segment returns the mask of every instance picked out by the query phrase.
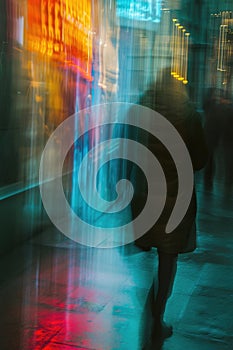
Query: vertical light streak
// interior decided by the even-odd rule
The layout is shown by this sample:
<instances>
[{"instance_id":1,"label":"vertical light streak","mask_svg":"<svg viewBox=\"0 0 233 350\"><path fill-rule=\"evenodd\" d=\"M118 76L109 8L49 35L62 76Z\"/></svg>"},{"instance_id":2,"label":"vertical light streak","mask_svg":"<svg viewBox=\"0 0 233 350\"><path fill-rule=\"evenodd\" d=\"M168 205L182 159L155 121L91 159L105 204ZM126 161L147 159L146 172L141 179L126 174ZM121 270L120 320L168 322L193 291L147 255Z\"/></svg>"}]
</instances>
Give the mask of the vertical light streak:
<instances>
[{"instance_id":1,"label":"vertical light streak","mask_svg":"<svg viewBox=\"0 0 233 350\"><path fill-rule=\"evenodd\" d=\"M184 63L185 61L184 68L184 78L183 83L186 84L188 83L187 73L188 65L188 57L189 43L189 39L190 33L185 33L186 41L185 56L185 58Z\"/></svg>"},{"instance_id":2,"label":"vertical light streak","mask_svg":"<svg viewBox=\"0 0 233 350\"><path fill-rule=\"evenodd\" d=\"M179 77L178 70L178 66L179 64L178 60L179 48L179 39L178 28L180 24L181 23L175 23L175 70L174 70L175 72L174 77L177 78Z\"/></svg>"},{"instance_id":3,"label":"vertical light streak","mask_svg":"<svg viewBox=\"0 0 233 350\"><path fill-rule=\"evenodd\" d=\"M220 24L219 34L219 38L218 53L218 59L217 70L221 71L225 71L224 66L224 53L226 45L227 26L227 25Z\"/></svg>"},{"instance_id":4,"label":"vertical light streak","mask_svg":"<svg viewBox=\"0 0 233 350\"><path fill-rule=\"evenodd\" d=\"M231 11L224 11L220 13L220 14L222 18L221 24L219 28L219 32L218 51L217 66L217 70L224 72L226 72L227 63L228 59L229 46L227 40L227 35L229 28L229 20L231 19L232 13Z\"/></svg>"},{"instance_id":5,"label":"vertical light streak","mask_svg":"<svg viewBox=\"0 0 233 350\"><path fill-rule=\"evenodd\" d=\"M171 71L171 75L174 75L175 73L175 53L176 37L175 39L176 28L175 24L177 21L178 20L174 18L173 20L172 18L173 23L172 28L172 40L171 44L172 58Z\"/></svg>"},{"instance_id":6,"label":"vertical light streak","mask_svg":"<svg viewBox=\"0 0 233 350\"><path fill-rule=\"evenodd\" d=\"M103 78L103 66L102 68L103 62L103 53L102 44L102 40L100 37L99 44L99 86L102 86Z\"/></svg>"},{"instance_id":7,"label":"vertical light streak","mask_svg":"<svg viewBox=\"0 0 233 350\"><path fill-rule=\"evenodd\" d=\"M86 42L88 42L87 46L88 44L87 57L87 69L86 71L88 75L91 73L90 70L90 64L91 66L90 57L91 48L90 45L90 37L92 41L92 33L89 29L88 31L88 41Z\"/></svg>"},{"instance_id":8,"label":"vertical light streak","mask_svg":"<svg viewBox=\"0 0 233 350\"><path fill-rule=\"evenodd\" d=\"M81 154L80 156L80 151L76 143L74 146L74 154L72 183L71 202L71 204L72 208L76 209L78 205L79 194L77 190L78 184L78 171L80 160ZM73 130L74 134L75 135L80 133L80 125L82 128L82 123L86 121L79 121L77 117L75 120L74 131ZM79 101L78 88L79 76L77 76L76 84L77 88L75 106L75 112L76 112L80 110Z\"/></svg>"},{"instance_id":9,"label":"vertical light streak","mask_svg":"<svg viewBox=\"0 0 233 350\"><path fill-rule=\"evenodd\" d=\"M186 58L185 43L185 35L186 29L182 29L182 59L181 72L182 82L185 78L185 62Z\"/></svg>"},{"instance_id":10,"label":"vertical light streak","mask_svg":"<svg viewBox=\"0 0 233 350\"><path fill-rule=\"evenodd\" d=\"M189 83L188 82L187 78L188 56L189 36L190 34L186 32L186 29L180 24L176 18L172 18L172 23L173 21L172 30L171 53L172 57L171 70L171 74L172 76L185 84Z\"/></svg>"},{"instance_id":11,"label":"vertical light streak","mask_svg":"<svg viewBox=\"0 0 233 350\"><path fill-rule=\"evenodd\" d=\"M182 73L183 56L183 50L182 45L183 43L182 39L182 35L183 31L182 33L183 26L180 25L178 28L179 32L179 60L178 75L179 75L178 80L183 80Z\"/></svg>"}]
</instances>

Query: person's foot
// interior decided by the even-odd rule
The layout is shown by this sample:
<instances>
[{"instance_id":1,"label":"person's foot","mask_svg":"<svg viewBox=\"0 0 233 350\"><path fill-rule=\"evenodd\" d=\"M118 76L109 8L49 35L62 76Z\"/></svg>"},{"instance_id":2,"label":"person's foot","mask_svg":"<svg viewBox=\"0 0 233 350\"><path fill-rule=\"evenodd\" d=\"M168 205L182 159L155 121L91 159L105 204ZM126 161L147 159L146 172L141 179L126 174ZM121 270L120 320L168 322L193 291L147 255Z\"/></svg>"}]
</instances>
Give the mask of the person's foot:
<instances>
[{"instance_id":1,"label":"person's foot","mask_svg":"<svg viewBox=\"0 0 233 350\"><path fill-rule=\"evenodd\" d=\"M163 321L154 320L152 328L152 338L157 339L165 339L171 337L173 333L173 327L170 325L168 325Z\"/></svg>"}]
</instances>

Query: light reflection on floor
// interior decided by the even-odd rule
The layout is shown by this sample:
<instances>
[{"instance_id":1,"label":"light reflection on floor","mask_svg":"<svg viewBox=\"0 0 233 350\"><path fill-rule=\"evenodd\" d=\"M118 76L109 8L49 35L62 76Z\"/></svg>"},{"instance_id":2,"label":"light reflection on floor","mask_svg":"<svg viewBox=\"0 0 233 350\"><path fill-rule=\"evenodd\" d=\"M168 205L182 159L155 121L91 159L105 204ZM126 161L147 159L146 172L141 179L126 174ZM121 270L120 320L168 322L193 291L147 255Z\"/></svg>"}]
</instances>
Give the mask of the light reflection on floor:
<instances>
[{"instance_id":1,"label":"light reflection on floor","mask_svg":"<svg viewBox=\"0 0 233 350\"><path fill-rule=\"evenodd\" d=\"M0 341L2 350L53 349L140 350L150 325L149 307L146 301L153 274L157 264L156 251L145 253L130 245L124 248L102 249L88 248L73 242L53 229L48 229L39 236L28 242L1 260L1 285L0 300L1 310ZM232 215L232 199L221 194L215 195L203 189L202 184L198 184L198 197L200 208L198 219L198 248L194 254L187 254L180 257L173 295L168 304L166 320L174 325L174 335L165 342L162 349L166 350L197 349L214 350L231 349L232 341L232 296L233 276L232 258L233 246L231 237L233 228Z\"/></svg>"}]
</instances>

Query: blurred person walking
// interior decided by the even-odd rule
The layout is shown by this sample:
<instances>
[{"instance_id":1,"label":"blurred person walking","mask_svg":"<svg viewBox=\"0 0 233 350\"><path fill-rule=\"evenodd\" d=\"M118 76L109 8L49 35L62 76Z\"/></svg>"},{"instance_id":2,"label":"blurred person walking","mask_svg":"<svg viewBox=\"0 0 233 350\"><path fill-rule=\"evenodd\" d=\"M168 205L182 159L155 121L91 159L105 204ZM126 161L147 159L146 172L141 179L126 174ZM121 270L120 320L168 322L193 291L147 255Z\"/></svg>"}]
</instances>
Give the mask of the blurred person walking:
<instances>
[{"instance_id":1,"label":"blurred person walking","mask_svg":"<svg viewBox=\"0 0 233 350\"><path fill-rule=\"evenodd\" d=\"M152 228L141 237L134 242L136 246L145 251L151 250L152 247L156 247L158 254L158 279L154 278L149 294L151 295L152 299L151 309L153 322L152 331L152 339L159 342L172 335L172 327L167 325L164 321L164 314L168 298L171 294L177 266L177 256L182 253L193 252L196 247L196 227L195 222L197 209L195 189L193 187L193 194L188 209L179 225L169 234L165 233L166 226L176 201L178 186L178 178L176 166L170 154L166 148L160 141L150 134L146 135L144 130L138 129L136 132L136 140L148 147L161 164L165 175L167 186L167 196L164 208L159 218ZM169 121L175 128L182 138L189 152L193 167L194 172L203 168L207 160L207 149L202 126L199 115L190 101L185 85L181 82L175 79L170 73L170 68L163 70L156 82L152 83L140 99L139 104L154 110L159 113ZM131 205L133 219L137 217L143 208L147 197L147 181L139 167L133 165L131 169L131 180L134 185L134 195ZM135 139L135 130L129 127L129 138Z\"/></svg>"}]
</instances>

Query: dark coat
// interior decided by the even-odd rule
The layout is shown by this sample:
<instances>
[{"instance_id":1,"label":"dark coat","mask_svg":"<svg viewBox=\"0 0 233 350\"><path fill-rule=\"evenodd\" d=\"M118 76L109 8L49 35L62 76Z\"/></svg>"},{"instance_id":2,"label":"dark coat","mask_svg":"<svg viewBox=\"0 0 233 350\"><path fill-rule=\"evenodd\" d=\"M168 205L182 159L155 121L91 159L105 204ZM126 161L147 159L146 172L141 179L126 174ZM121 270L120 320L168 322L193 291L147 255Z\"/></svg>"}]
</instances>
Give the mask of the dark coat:
<instances>
[{"instance_id":1,"label":"dark coat","mask_svg":"<svg viewBox=\"0 0 233 350\"><path fill-rule=\"evenodd\" d=\"M141 128L136 131L131 128L129 131L130 138L135 138L135 131L137 141L144 144L149 148L159 161L165 174L167 185L167 198L164 208L160 217L153 227L145 234L136 241L142 245L156 247L161 251L168 253L180 253L195 250L196 243L194 227L196 214L196 197L194 188L193 190L193 196L186 214L181 222L175 230L170 234L165 233L166 225L176 201L178 185L178 179L176 167L170 154L161 142L151 135L146 134ZM187 147L192 161L194 171L203 168L207 160L207 149L199 114L196 111L189 99L184 85L170 76L157 83L151 85L141 98L139 104L150 108L158 112L171 122L178 132L179 132ZM134 185L135 191L135 195L131 205L133 218L135 218L142 210L146 201L147 193L147 182L141 170L133 165L131 173L131 180ZM190 240L192 234L192 243L190 247Z\"/></svg>"}]
</instances>

